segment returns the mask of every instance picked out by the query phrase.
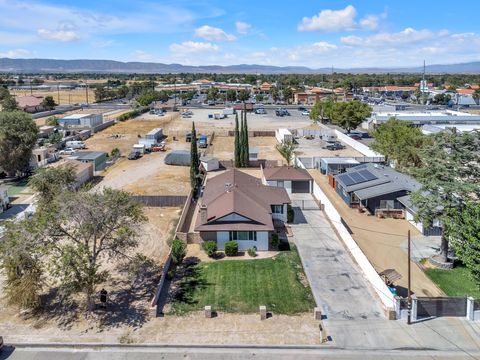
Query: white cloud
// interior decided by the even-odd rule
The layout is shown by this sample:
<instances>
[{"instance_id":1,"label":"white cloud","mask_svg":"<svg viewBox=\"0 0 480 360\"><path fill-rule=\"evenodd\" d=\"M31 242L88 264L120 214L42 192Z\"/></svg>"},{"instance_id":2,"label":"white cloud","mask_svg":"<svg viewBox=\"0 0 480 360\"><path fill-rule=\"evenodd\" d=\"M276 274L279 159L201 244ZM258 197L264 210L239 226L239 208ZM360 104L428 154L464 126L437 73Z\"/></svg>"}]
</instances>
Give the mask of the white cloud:
<instances>
[{"instance_id":1,"label":"white cloud","mask_svg":"<svg viewBox=\"0 0 480 360\"><path fill-rule=\"evenodd\" d=\"M348 5L345 9L337 10L332 10L328 9L320 11L320 13L311 17L304 17L298 27L298 31L321 31L326 32L343 31L352 30L356 27L355 19L357 12L355 8L351 5Z\"/></svg>"},{"instance_id":2,"label":"white cloud","mask_svg":"<svg viewBox=\"0 0 480 360\"><path fill-rule=\"evenodd\" d=\"M381 47L387 45L394 45L416 43L429 40L448 35L448 32L444 31L436 32L426 29L418 30L411 28L407 28L399 32L393 33L384 32L365 37L351 36L341 37L341 42L347 45L358 46L362 46Z\"/></svg>"},{"instance_id":3,"label":"white cloud","mask_svg":"<svg viewBox=\"0 0 480 360\"><path fill-rule=\"evenodd\" d=\"M239 21L235 22L236 30L239 34L248 34L251 29L252 26L249 24L245 22Z\"/></svg>"},{"instance_id":4,"label":"white cloud","mask_svg":"<svg viewBox=\"0 0 480 360\"><path fill-rule=\"evenodd\" d=\"M15 58L23 58L27 57L31 54L30 51L29 51L25 49L13 49L4 53L0 53L0 57Z\"/></svg>"},{"instance_id":5,"label":"white cloud","mask_svg":"<svg viewBox=\"0 0 480 360\"><path fill-rule=\"evenodd\" d=\"M202 42L186 41L179 44L175 43L170 45L170 51L176 55L181 55L198 53L213 52L219 52L219 47L215 44L207 42Z\"/></svg>"},{"instance_id":6,"label":"white cloud","mask_svg":"<svg viewBox=\"0 0 480 360\"><path fill-rule=\"evenodd\" d=\"M141 50L137 50L133 52L132 56L135 60L144 61L150 61L154 59L154 56L151 54L147 52Z\"/></svg>"},{"instance_id":7,"label":"white cloud","mask_svg":"<svg viewBox=\"0 0 480 360\"><path fill-rule=\"evenodd\" d=\"M195 36L206 40L213 41L233 41L237 39L234 35L226 33L225 31L219 28L214 27L207 25L205 25L200 27L195 30Z\"/></svg>"},{"instance_id":8,"label":"white cloud","mask_svg":"<svg viewBox=\"0 0 480 360\"><path fill-rule=\"evenodd\" d=\"M363 29L372 31L377 29L379 24L379 17L375 15L367 15L367 16L360 20L360 27Z\"/></svg>"},{"instance_id":9,"label":"white cloud","mask_svg":"<svg viewBox=\"0 0 480 360\"><path fill-rule=\"evenodd\" d=\"M64 42L69 42L76 41L80 39L80 37L75 31L69 30L62 30L54 31L41 28L37 32L39 36L39 37L46 40Z\"/></svg>"}]
</instances>

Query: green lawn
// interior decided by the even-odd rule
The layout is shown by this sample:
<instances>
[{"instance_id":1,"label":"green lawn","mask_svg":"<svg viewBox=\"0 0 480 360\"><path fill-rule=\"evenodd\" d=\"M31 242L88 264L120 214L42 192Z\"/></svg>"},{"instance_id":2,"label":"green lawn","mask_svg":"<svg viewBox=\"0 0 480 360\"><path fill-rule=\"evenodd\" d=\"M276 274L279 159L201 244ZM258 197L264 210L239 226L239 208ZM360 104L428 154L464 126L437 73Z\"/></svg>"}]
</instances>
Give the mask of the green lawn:
<instances>
[{"instance_id":1,"label":"green lawn","mask_svg":"<svg viewBox=\"0 0 480 360\"><path fill-rule=\"evenodd\" d=\"M462 266L458 266L451 270L431 269L426 269L425 272L448 296L471 296L477 299L480 299L480 291L479 287L471 278L468 269Z\"/></svg>"},{"instance_id":2,"label":"green lawn","mask_svg":"<svg viewBox=\"0 0 480 360\"><path fill-rule=\"evenodd\" d=\"M253 260L234 260L203 263L191 266L188 270L188 275L183 278L180 283L180 290L176 295L172 305L172 312L179 314L191 311L201 310L207 305L211 305L214 310L229 312L246 313L257 312L259 305L266 305L268 311L272 311L278 314L293 314L311 311L316 306L300 261L299 256L294 248L290 251L283 252L273 258Z\"/></svg>"},{"instance_id":3,"label":"green lawn","mask_svg":"<svg viewBox=\"0 0 480 360\"><path fill-rule=\"evenodd\" d=\"M22 180L12 183L7 184L7 192L9 196L16 196L26 188L28 184L28 179L22 179Z\"/></svg>"}]
</instances>

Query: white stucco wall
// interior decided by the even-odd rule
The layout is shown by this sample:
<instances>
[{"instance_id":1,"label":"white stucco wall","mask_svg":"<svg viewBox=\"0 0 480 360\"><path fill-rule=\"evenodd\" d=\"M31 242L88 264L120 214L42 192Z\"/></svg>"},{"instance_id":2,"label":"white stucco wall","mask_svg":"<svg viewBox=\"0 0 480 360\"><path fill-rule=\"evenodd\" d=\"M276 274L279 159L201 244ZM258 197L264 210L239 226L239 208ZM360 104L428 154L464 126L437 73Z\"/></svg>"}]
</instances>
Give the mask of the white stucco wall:
<instances>
[{"instance_id":1,"label":"white stucco wall","mask_svg":"<svg viewBox=\"0 0 480 360\"><path fill-rule=\"evenodd\" d=\"M418 222L416 222L415 223L413 214L407 210L405 211L406 215L406 220L408 221L414 226L423 234L423 224Z\"/></svg>"},{"instance_id":2,"label":"white stucco wall","mask_svg":"<svg viewBox=\"0 0 480 360\"><path fill-rule=\"evenodd\" d=\"M237 241L238 245L239 251L245 251L254 246L256 247L258 251L268 251L268 232L264 231L258 231L257 234L257 241ZM224 250L224 246L225 242L229 241L229 232L217 232L217 246L219 250Z\"/></svg>"}]
</instances>

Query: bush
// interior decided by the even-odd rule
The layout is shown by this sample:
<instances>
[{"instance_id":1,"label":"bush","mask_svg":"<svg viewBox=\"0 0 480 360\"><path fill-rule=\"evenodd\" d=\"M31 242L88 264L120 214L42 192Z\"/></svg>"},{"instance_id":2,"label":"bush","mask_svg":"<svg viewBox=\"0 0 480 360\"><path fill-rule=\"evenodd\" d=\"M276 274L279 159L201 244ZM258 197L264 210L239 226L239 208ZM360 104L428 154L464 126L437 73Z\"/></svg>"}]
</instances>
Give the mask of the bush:
<instances>
[{"instance_id":1,"label":"bush","mask_svg":"<svg viewBox=\"0 0 480 360\"><path fill-rule=\"evenodd\" d=\"M149 111L149 108L147 107L142 107L144 108L139 108L128 112L121 115L117 118L119 122L120 121L125 121L136 117L140 115Z\"/></svg>"},{"instance_id":2,"label":"bush","mask_svg":"<svg viewBox=\"0 0 480 360\"><path fill-rule=\"evenodd\" d=\"M183 260L186 254L186 244L182 241L178 239L175 239L172 243L171 254L172 258L172 262L176 265L180 264Z\"/></svg>"},{"instance_id":3,"label":"bush","mask_svg":"<svg viewBox=\"0 0 480 360\"><path fill-rule=\"evenodd\" d=\"M287 210L287 222L289 223L293 223L294 221L294 211L291 205L288 205Z\"/></svg>"},{"instance_id":4,"label":"bush","mask_svg":"<svg viewBox=\"0 0 480 360\"><path fill-rule=\"evenodd\" d=\"M210 240L209 241L205 241L202 246L204 250L207 254L209 257L213 257L216 254L217 250L217 246L216 241Z\"/></svg>"},{"instance_id":5,"label":"bush","mask_svg":"<svg viewBox=\"0 0 480 360\"><path fill-rule=\"evenodd\" d=\"M115 149L112 149L111 153L111 157L115 158L116 157L120 156L120 150L117 148L113 148Z\"/></svg>"},{"instance_id":6,"label":"bush","mask_svg":"<svg viewBox=\"0 0 480 360\"><path fill-rule=\"evenodd\" d=\"M257 251L256 247L251 247L253 248L249 248L247 251L248 255L251 257L256 257L257 255Z\"/></svg>"},{"instance_id":7,"label":"bush","mask_svg":"<svg viewBox=\"0 0 480 360\"><path fill-rule=\"evenodd\" d=\"M278 234L274 233L273 233L271 237L271 243L273 247L278 248L279 244L280 244L280 240Z\"/></svg>"},{"instance_id":8,"label":"bush","mask_svg":"<svg viewBox=\"0 0 480 360\"><path fill-rule=\"evenodd\" d=\"M238 255L238 243L234 241L229 241L225 243L225 254L228 256L234 256Z\"/></svg>"}]
</instances>

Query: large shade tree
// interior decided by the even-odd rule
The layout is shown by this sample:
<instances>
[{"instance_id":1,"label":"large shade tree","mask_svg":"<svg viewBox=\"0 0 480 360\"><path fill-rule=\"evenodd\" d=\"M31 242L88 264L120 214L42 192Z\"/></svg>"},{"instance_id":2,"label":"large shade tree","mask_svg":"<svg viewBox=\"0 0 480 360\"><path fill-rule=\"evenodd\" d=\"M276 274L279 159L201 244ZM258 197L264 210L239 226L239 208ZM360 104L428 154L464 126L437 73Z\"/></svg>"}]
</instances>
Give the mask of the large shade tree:
<instances>
[{"instance_id":1,"label":"large shade tree","mask_svg":"<svg viewBox=\"0 0 480 360\"><path fill-rule=\"evenodd\" d=\"M340 102L335 102L330 113L330 116L333 123L341 127L347 131L347 133L354 129L362 123L365 119L371 115L371 109L369 105L361 101L353 100L354 101Z\"/></svg>"},{"instance_id":2,"label":"large shade tree","mask_svg":"<svg viewBox=\"0 0 480 360\"><path fill-rule=\"evenodd\" d=\"M412 194L412 201L417 210L416 218L426 226L431 226L436 220L441 222L443 229L440 251L440 257L443 262L448 262L449 240L455 231L451 226L454 214L462 209L462 202L475 201L480 198L480 132L464 133L458 133L454 131L445 131L432 137L431 141L420 149L419 156L422 166L411 170L422 186L418 191Z\"/></svg>"},{"instance_id":3,"label":"large shade tree","mask_svg":"<svg viewBox=\"0 0 480 360\"><path fill-rule=\"evenodd\" d=\"M30 115L22 111L4 112L3 110L0 114L0 167L10 175L14 175L17 171L25 171L28 167L32 152L37 140L38 128Z\"/></svg>"}]
</instances>

